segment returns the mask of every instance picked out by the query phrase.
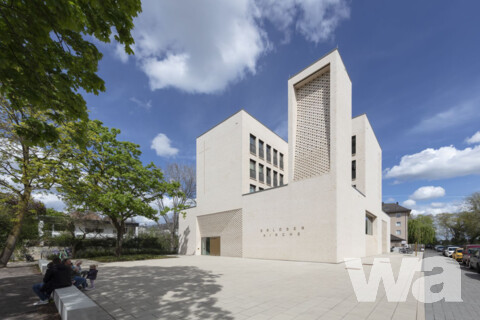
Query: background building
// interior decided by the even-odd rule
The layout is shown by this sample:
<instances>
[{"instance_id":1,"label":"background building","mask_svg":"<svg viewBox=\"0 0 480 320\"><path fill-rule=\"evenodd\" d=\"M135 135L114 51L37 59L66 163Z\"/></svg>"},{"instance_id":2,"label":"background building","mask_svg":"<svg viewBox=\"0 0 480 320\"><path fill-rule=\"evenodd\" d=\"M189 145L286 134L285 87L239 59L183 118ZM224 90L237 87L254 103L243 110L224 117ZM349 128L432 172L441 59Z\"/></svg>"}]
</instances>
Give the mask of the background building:
<instances>
[{"instance_id":1,"label":"background building","mask_svg":"<svg viewBox=\"0 0 480 320\"><path fill-rule=\"evenodd\" d=\"M410 216L411 211L412 210L399 205L398 202L394 203L382 203L382 207L383 211L387 213L390 217L391 225L390 224L391 236L391 245L397 247L408 244L408 220Z\"/></svg>"},{"instance_id":2,"label":"background building","mask_svg":"<svg viewBox=\"0 0 480 320\"><path fill-rule=\"evenodd\" d=\"M203 254L271 259L334 262L340 262L347 257L361 257L389 251L390 243L390 219L381 209L382 178L381 149L365 114L351 119L351 82L338 51L336 49L288 80L289 144L243 110L235 114L199 137L197 141L197 207L187 210L186 219L180 219L180 254Z\"/></svg>"}]
</instances>

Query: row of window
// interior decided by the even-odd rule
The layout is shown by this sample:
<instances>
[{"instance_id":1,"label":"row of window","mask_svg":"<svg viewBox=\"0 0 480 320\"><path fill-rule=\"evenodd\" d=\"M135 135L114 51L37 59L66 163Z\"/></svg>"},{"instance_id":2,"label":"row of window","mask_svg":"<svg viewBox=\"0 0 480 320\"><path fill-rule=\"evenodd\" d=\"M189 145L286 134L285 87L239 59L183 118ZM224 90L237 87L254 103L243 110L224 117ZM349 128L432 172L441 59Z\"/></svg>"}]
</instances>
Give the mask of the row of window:
<instances>
[{"instance_id":1,"label":"row of window","mask_svg":"<svg viewBox=\"0 0 480 320\"><path fill-rule=\"evenodd\" d=\"M351 141L352 156L354 156L356 153L356 136L352 136ZM355 180L356 178L356 160L354 160L352 161L352 165L351 172L352 180Z\"/></svg>"},{"instance_id":2,"label":"row of window","mask_svg":"<svg viewBox=\"0 0 480 320\"><path fill-rule=\"evenodd\" d=\"M284 175L270 168L265 168L265 166L259 163L258 166L258 179L257 176L257 164L255 160L250 160L250 178L255 179L262 183L275 187L284 185ZM273 172L273 181L272 178L272 170Z\"/></svg>"},{"instance_id":3,"label":"row of window","mask_svg":"<svg viewBox=\"0 0 480 320\"><path fill-rule=\"evenodd\" d=\"M265 160L265 152L266 154L266 160L268 163L272 163L272 147L266 143L266 149L264 141L259 139L258 142L258 157ZM282 171L284 168L284 155L280 152L273 148L273 166L279 166ZM254 135L250 134L250 152L255 155L257 155L257 139Z\"/></svg>"}]
</instances>

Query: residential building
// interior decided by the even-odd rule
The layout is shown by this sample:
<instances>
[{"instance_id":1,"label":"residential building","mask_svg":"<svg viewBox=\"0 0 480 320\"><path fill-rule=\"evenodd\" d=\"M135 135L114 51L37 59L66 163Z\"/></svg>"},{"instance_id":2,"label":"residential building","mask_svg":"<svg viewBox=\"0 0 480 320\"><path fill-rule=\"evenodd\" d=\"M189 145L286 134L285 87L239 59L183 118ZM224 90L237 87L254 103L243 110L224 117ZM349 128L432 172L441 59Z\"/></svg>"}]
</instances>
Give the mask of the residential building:
<instances>
[{"instance_id":1,"label":"residential building","mask_svg":"<svg viewBox=\"0 0 480 320\"><path fill-rule=\"evenodd\" d=\"M390 216L391 246L399 247L408 244L408 221L410 216L411 210L402 206L397 203L382 203L382 210Z\"/></svg>"},{"instance_id":2,"label":"residential building","mask_svg":"<svg viewBox=\"0 0 480 320\"><path fill-rule=\"evenodd\" d=\"M365 114L351 119L351 82L338 51L334 50L288 80L288 143L242 109L197 138L197 206L188 210L185 218L179 220L180 254L215 255L254 258L329 262L342 262L344 258L361 257L388 252L390 245L390 219L381 209L381 147Z\"/></svg>"}]
</instances>

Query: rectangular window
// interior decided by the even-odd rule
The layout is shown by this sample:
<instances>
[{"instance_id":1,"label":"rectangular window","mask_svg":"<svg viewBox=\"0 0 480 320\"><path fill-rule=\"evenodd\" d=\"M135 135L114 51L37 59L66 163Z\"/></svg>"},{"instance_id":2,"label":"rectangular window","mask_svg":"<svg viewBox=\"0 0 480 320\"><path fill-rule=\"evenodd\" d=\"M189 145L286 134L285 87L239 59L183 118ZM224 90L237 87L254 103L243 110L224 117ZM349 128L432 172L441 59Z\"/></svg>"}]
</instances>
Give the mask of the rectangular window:
<instances>
[{"instance_id":1,"label":"rectangular window","mask_svg":"<svg viewBox=\"0 0 480 320\"><path fill-rule=\"evenodd\" d=\"M351 140L352 146L351 145L352 150L352 155L355 155L356 153L356 136L352 136L352 142Z\"/></svg>"},{"instance_id":2,"label":"rectangular window","mask_svg":"<svg viewBox=\"0 0 480 320\"><path fill-rule=\"evenodd\" d=\"M271 170L272 169L268 168L267 169L266 175L267 185L271 185Z\"/></svg>"},{"instance_id":3,"label":"rectangular window","mask_svg":"<svg viewBox=\"0 0 480 320\"><path fill-rule=\"evenodd\" d=\"M278 175L276 171L274 171L273 180L273 186L276 187L278 186L278 181L277 183L278 179Z\"/></svg>"},{"instance_id":4,"label":"rectangular window","mask_svg":"<svg viewBox=\"0 0 480 320\"><path fill-rule=\"evenodd\" d=\"M264 181L264 166L261 164L259 164L259 178L258 176L259 181L263 183Z\"/></svg>"},{"instance_id":5,"label":"rectangular window","mask_svg":"<svg viewBox=\"0 0 480 320\"><path fill-rule=\"evenodd\" d=\"M366 234L371 235L373 234L373 217L366 215L365 219L366 225Z\"/></svg>"},{"instance_id":6,"label":"rectangular window","mask_svg":"<svg viewBox=\"0 0 480 320\"><path fill-rule=\"evenodd\" d=\"M396 224L397 227L400 227L401 226L401 222L399 221L397 221Z\"/></svg>"},{"instance_id":7,"label":"rectangular window","mask_svg":"<svg viewBox=\"0 0 480 320\"><path fill-rule=\"evenodd\" d=\"M250 134L250 152L254 154L256 154L256 137L254 135Z\"/></svg>"},{"instance_id":8,"label":"rectangular window","mask_svg":"<svg viewBox=\"0 0 480 320\"><path fill-rule=\"evenodd\" d=\"M258 145L259 150L258 151L259 157L262 159L264 159L264 142L261 140L259 140Z\"/></svg>"},{"instance_id":9,"label":"rectangular window","mask_svg":"<svg viewBox=\"0 0 480 320\"><path fill-rule=\"evenodd\" d=\"M276 166L278 166L278 151L274 149L273 152L273 164Z\"/></svg>"},{"instance_id":10,"label":"rectangular window","mask_svg":"<svg viewBox=\"0 0 480 320\"><path fill-rule=\"evenodd\" d=\"M401 213L396 213L396 218L400 218L401 217Z\"/></svg>"},{"instance_id":11,"label":"rectangular window","mask_svg":"<svg viewBox=\"0 0 480 320\"><path fill-rule=\"evenodd\" d=\"M279 158L280 162L280 169L282 169L283 171L284 167L284 156L281 152L279 155L280 159Z\"/></svg>"},{"instance_id":12,"label":"rectangular window","mask_svg":"<svg viewBox=\"0 0 480 320\"><path fill-rule=\"evenodd\" d=\"M256 179L256 162L252 160L250 160L250 178Z\"/></svg>"},{"instance_id":13,"label":"rectangular window","mask_svg":"<svg viewBox=\"0 0 480 320\"><path fill-rule=\"evenodd\" d=\"M263 191L265 189L260 187L259 186L259 191Z\"/></svg>"},{"instance_id":14,"label":"rectangular window","mask_svg":"<svg viewBox=\"0 0 480 320\"><path fill-rule=\"evenodd\" d=\"M281 187L282 186L284 185L284 178L283 174L278 175L280 176L280 183L279 181Z\"/></svg>"},{"instance_id":15,"label":"rectangular window","mask_svg":"<svg viewBox=\"0 0 480 320\"><path fill-rule=\"evenodd\" d=\"M352 180L355 180L356 178L356 162L354 159L352 162Z\"/></svg>"},{"instance_id":16,"label":"rectangular window","mask_svg":"<svg viewBox=\"0 0 480 320\"><path fill-rule=\"evenodd\" d=\"M401 235L401 230L396 230L396 235Z\"/></svg>"},{"instance_id":17,"label":"rectangular window","mask_svg":"<svg viewBox=\"0 0 480 320\"><path fill-rule=\"evenodd\" d=\"M256 186L251 184L250 187L250 193L257 191L256 190Z\"/></svg>"},{"instance_id":18,"label":"rectangular window","mask_svg":"<svg viewBox=\"0 0 480 320\"><path fill-rule=\"evenodd\" d=\"M267 162L271 162L271 145L270 147L267 143L266 148L266 158Z\"/></svg>"}]
</instances>

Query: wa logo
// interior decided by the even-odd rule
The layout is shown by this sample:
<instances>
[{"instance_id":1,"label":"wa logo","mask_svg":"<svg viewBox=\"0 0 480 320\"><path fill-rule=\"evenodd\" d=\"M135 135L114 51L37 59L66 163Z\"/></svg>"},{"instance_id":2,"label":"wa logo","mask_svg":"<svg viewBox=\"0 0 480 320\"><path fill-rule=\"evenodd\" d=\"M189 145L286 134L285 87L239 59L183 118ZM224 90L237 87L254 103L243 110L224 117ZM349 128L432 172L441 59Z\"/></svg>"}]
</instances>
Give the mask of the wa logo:
<instances>
[{"instance_id":1,"label":"wa logo","mask_svg":"<svg viewBox=\"0 0 480 320\"><path fill-rule=\"evenodd\" d=\"M423 259L420 258L403 258L396 281L392 268L391 262L389 258L375 258L368 279L364 271L361 259L357 258L349 259L344 259L358 302L375 302L381 279L383 283L386 293L387 300L390 302L405 302L410 291L417 300L423 303L431 303L439 301L443 299L447 302L462 302L461 295L461 272L459 264L455 261L449 261L441 257L431 257ZM431 272L435 273L430 275L421 275L414 281L415 275L421 272Z\"/></svg>"}]
</instances>

